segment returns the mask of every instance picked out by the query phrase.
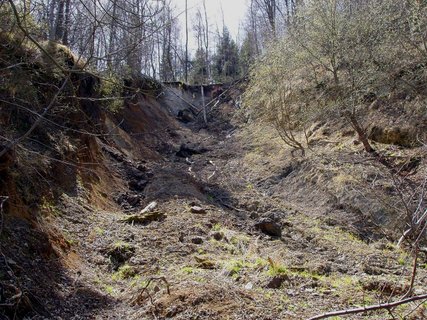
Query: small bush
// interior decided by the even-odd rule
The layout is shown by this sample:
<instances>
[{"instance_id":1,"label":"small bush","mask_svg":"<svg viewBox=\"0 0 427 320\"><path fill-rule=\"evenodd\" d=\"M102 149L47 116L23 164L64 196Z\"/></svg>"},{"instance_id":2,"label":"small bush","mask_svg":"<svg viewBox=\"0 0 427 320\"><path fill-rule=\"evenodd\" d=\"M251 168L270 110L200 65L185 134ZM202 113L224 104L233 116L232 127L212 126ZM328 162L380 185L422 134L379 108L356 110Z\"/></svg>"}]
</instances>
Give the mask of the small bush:
<instances>
[{"instance_id":1,"label":"small bush","mask_svg":"<svg viewBox=\"0 0 427 320\"><path fill-rule=\"evenodd\" d=\"M124 84L123 80L111 74L108 74L102 78L100 86L98 90L100 95L103 100L102 101L104 108L112 112L117 112L123 107L124 103L123 92Z\"/></svg>"}]
</instances>

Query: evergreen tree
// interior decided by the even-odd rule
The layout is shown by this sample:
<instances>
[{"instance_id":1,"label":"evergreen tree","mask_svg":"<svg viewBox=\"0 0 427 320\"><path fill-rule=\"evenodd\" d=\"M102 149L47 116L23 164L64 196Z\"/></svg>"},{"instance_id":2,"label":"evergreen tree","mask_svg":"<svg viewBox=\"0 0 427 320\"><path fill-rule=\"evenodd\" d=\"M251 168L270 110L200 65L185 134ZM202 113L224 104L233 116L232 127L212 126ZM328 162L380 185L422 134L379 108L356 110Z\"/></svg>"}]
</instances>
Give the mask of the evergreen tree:
<instances>
[{"instance_id":1,"label":"evergreen tree","mask_svg":"<svg viewBox=\"0 0 427 320\"><path fill-rule=\"evenodd\" d=\"M194 60L192 62L190 77L192 83L195 84L204 84L208 82L208 72L206 58L206 54L204 50L205 49L200 48L196 51Z\"/></svg>"},{"instance_id":2,"label":"evergreen tree","mask_svg":"<svg viewBox=\"0 0 427 320\"><path fill-rule=\"evenodd\" d=\"M234 80L238 78L240 74L239 61L239 51L237 46L234 40L230 36L228 29L224 26L223 32L221 36L217 47L217 51L213 59L214 63L213 69L214 73L214 77L215 81L220 82L226 82Z\"/></svg>"},{"instance_id":3,"label":"evergreen tree","mask_svg":"<svg viewBox=\"0 0 427 320\"><path fill-rule=\"evenodd\" d=\"M257 56L255 43L253 37L252 38L250 34L247 34L244 40L240 49L240 61L239 59L240 65L240 71L242 76L246 75L249 71L250 70L250 66L255 62L256 56Z\"/></svg>"}]
</instances>

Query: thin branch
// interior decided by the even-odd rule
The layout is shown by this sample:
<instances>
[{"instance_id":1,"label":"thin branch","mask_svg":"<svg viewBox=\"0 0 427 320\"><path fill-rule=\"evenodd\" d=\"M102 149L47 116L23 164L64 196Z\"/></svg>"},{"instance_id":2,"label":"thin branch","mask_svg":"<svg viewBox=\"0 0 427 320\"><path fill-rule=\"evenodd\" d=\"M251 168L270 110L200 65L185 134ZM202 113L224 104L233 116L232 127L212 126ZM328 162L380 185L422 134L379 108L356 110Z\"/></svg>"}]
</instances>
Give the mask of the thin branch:
<instances>
[{"instance_id":1,"label":"thin branch","mask_svg":"<svg viewBox=\"0 0 427 320\"><path fill-rule=\"evenodd\" d=\"M346 315L362 313L371 311L384 310L390 310L398 306L410 303L411 302L422 300L427 300L427 294L424 294L404 299L394 302L379 304L375 305L367 306L351 309L336 311L331 312L309 318L308 320L315 320L324 319L332 317Z\"/></svg>"},{"instance_id":2,"label":"thin branch","mask_svg":"<svg viewBox=\"0 0 427 320\"><path fill-rule=\"evenodd\" d=\"M418 262L419 246L417 242L415 245L415 251L414 256L413 267L411 277L410 286L408 290L404 296L401 298L403 299L407 298L411 296L413 292L414 284L417 272L417 264Z\"/></svg>"},{"instance_id":3,"label":"thin branch","mask_svg":"<svg viewBox=\"0 0 427 320\"><path fill-rule=\"evenodd\" d=\"M70 72L70 70L65 70L65 68L53 57L52 56L28 31L22 24L22 22L19 15L18 10L13 0L8 0L9 3L12 9L17 24L19 28L29 40L35 44L52 62L57 67L63 72Z\"/></svg>"},{"instance_id":4,"label":"thin branch","mask_svg":"<svg viewBox=\"0 0 427 320\"><path fill-rule=\"evenodd\" d=\"M4 226L4 218L3 213L4 203L10 198L7 196L0 196L0 229L0 238L1 238Z\"/></svg>"},{"instance_id":5,"label":"thin branch","mask_svg":"<svg viewBox=\"0 0 427 320\"><path fill-rule=\"evenodd\" d=\"M110 79L104 78L91 72L87 70L84 70L86 66L89 63L90 57L86 62L83 67L76 69L71 69L65 68L41 45L28 31L23 25L21 20L19 14L18 10L13 0L8 0L8 2L12 8L13 14L16 20L18 27L23 33L50 61L64 73L75 73L79 74L83 73L83 72L107 82L114 82ZM138 90L138 88L129 87L124 85L123 88L130 89L134 89ZM81 56L78 59L79 62L81 60ZM93 58L93 53L92 56Z\"/></svg>"},{"instance_id":6,"label":"thin branch","mask_svg":"<svg viewBox=\"0 0 427 320\"><path fill-rule=\"evenodd\" d=\"M156 281L162 281L164 282L166 286L167 294L170 295L170 285L166 278L162 276L163 277L153 277L148 280L147 283L143 289L138 293L136 297L134 297L131 301L131 305L135 305L139 304L143 301L144 295L144 294L147 290L147 295L148 295L153 306L155 306L154 301L153 303L152 297L148 291L148 287L150 286L151 282Z\"/></svg>"},{"instance_id":7,"label":"thin branch","mask_svg":"<svg viewBox=\"0 0 427 320\"><path fill-rule=\"evenodd\" d=\"M4 156L7 152L18 144L30 135L39 125L47 114L54 106L61 92L63 91L67 84L70 78L71 74L68 74L68 75L65 79L62 85L56 93L55 95L48 105L41 114L38 115L38 119L36 119L28 131L20 137L8 143L3 149L0 153L0 158Z\"/></svg>"},{"instance_id":8,"label":"thin branch","mask_svg":"<svg viewBox=\"0 0 427 320\"><path fill-rule=\"evenodd\" d=\"M89 136L100 137L112 136L116 136L120 135L111 133L116 129L120 127L120 125L124 122L124 118L107 133L95 133L82 130L73 129L73 128L62 125L49 119L45 117L42 120L64 130L81 134ZM39 114L35 111L28 108L20 104L14 103L6 100L0 99L0 102L14 106L22 109L40 118L40 114ZM0 138L10 141L7 138L0 136Z\"/></svg>"},{"instance_id":9,"label":"thin branch","mask_svg":"<svg viewBox=\"0 0 427 320\"><path fill-rule=\"evenodd\" d=\"M0 71L2 71L15 68L16 67L27 64L23 62L22 62L12 65L9 66L4 68L1 68Z\"/></svg>"}]
</instances>

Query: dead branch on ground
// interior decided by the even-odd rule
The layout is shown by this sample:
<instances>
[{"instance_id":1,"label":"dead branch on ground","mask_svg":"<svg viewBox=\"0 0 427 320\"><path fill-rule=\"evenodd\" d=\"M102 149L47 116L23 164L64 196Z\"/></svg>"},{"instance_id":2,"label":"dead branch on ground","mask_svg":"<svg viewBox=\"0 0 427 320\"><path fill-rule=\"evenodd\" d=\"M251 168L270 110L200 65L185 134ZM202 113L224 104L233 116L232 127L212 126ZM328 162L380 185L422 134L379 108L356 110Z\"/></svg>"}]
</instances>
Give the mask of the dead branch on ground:
<instances>
[{"instance_id":1,"label":"dead branch on ground","mask_svg":"<svg viewBox=\"0 0 427 320\"><path fill-rule=\"evenodd\" d=\"M383 310L392 310L398 306L421 300L427 300L427 293L422 295L414 296L413 297L400 300L393 302L386 303L362 307L351 309L342 310L326 313L309 318L308 320L314 320L325 319L336 316L340 316L354 314L363 313L372 311Z\"/></svg>"},{"instance_id":2,"label":"dead branch on ground","mask_svg":"<svg viewBox=\"0 0 427 320\"><path fill-rule=\"evenodd\" d=\"M143 302L144 298L144 293L147 293L148 296L152 305L155 306L153 299L150 293L149 294L148 288L153 281L161 281L165 283L167 291L167 294L170 295L170 285L168 281L167 281L165 277L153 277L148 280L148 281L144 288L131 300L130 304L133 305L139 305Z\"/></svg>"}]
</instances>

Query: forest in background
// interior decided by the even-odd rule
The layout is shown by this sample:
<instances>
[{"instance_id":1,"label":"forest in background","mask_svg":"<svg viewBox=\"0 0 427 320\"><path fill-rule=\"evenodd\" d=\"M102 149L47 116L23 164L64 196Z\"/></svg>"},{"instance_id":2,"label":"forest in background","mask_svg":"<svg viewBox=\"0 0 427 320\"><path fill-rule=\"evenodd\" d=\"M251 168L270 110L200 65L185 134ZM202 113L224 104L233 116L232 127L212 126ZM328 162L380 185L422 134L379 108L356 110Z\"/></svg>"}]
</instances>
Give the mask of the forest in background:
<instances>
[{"instance_id":1,"label":"forest in background","mask_svg":"<svg viewBox=\"0 0 427 320\"><path fill-rule=\"evenodd\" d=\"M226 25L220 30L210 24L204 0L193 17L188 15L188 8L183 12L178 12L171 1L133 0L111 0L91 1L69 0L28 0L14 1L22 26L38 41L51 41L68 47L77 55L86 60L88 66L100 72L121 74L122 76L143 74L162 81L181 81L195 83L227 82L243 76L247 73L250 65L265 49L269 42L285 33L298 6L298 1L258 0L250 0L246 20L242 26L242 41L238 43L232 39ZM7 1L2 1L1 6L2 32L15 32L17 28L17 21ZM194 30L196 48L189 48L189 30ZM186 15L185 26L181 26L177 18L182 15Z\"/></svg>"}]
</instances>

